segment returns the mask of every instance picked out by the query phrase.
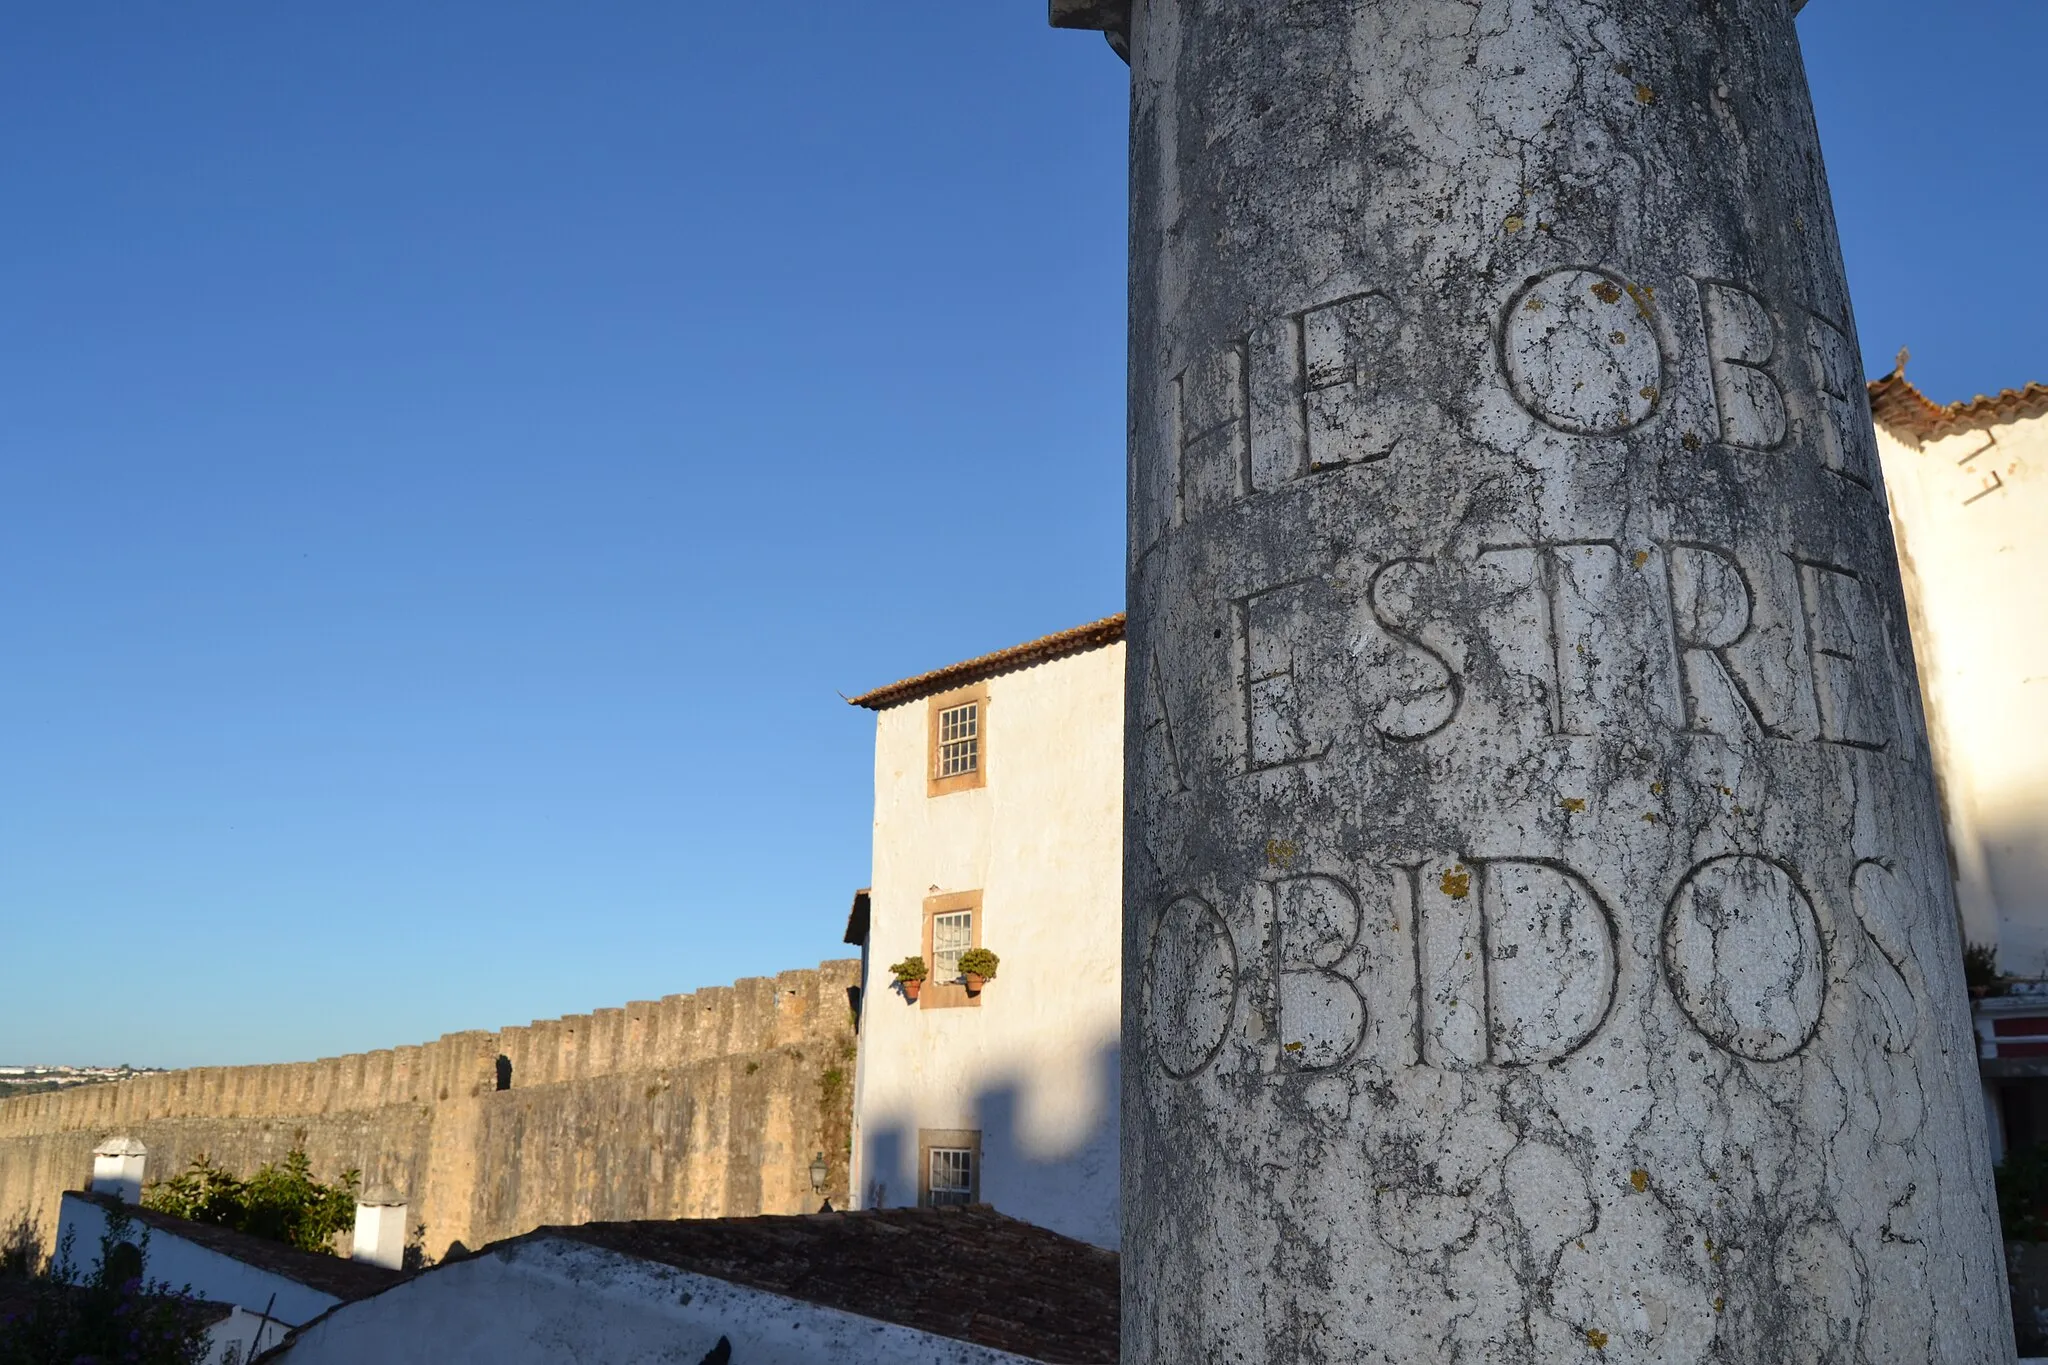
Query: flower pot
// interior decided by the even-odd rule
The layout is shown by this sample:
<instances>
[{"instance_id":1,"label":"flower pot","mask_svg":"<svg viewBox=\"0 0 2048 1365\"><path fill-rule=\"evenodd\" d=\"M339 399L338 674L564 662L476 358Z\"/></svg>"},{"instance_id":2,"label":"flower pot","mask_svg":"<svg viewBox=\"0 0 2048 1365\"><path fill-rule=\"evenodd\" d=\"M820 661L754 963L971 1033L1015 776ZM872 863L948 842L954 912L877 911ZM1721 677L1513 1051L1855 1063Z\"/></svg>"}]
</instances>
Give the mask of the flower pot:
<instances>
[{"instance_id":1,"label":"flower pot","mask_svg":"<svg viewBox=\"0 0 2048 1365\"><path fill-rule=\"evenodd\" d=\"M967 993L971 996L978 996L983 989L986 980L982 975L975 973L963 973L963 979Z\"/></svg>"},{"instance_id":2,"label":"flower pot","mask_svg":"<svg viewBox=\"0 0 2048 1365\"><path fill-rule=\"evenodd\" d=\"M899 982L907 1002L915 1003L919 998L923 982L919 979L907 979Z\"/></svg>"}]
</instances>

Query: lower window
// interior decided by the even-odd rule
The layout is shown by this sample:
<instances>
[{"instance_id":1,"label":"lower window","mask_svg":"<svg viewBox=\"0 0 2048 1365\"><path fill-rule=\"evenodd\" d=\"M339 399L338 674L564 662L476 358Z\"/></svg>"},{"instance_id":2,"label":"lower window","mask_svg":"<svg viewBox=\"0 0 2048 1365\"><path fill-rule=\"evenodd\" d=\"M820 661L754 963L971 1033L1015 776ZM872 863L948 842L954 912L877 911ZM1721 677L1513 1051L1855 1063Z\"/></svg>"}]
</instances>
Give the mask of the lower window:
<instances>
[{"instance_id":1,"label":"lower window","mask_svg":"<svg viewBox=\"0 0 2048 1365\"><path fill-rule=\"evenodd\" d=\"M926 1207L963 1206L980 1202L981 1133L977 1130L953 1130L919 1129L920 1165L920 1204Z\"/></svg>"},{"instance_id":2,"label":"lower window","mask_svg":"<svg viewBox=\"0 0 2048 1365\"><path fill-rule=\"evenodd\" d=\"M973 1152L963 1148L932 1148L928 1154L928 1186L931 1206L962 1205L973 1203Z\"/></svg>"}]
</instances>

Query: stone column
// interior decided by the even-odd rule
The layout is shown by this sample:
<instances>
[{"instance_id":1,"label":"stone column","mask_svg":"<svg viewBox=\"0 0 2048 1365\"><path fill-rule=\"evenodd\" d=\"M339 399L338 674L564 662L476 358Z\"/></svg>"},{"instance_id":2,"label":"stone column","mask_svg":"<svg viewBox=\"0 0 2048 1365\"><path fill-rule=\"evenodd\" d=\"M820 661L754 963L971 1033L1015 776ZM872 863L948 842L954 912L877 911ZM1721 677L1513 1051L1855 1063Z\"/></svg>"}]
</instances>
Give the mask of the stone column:
<instances>
[{"instance_id":1,"label":"stone column","mask_svg":"<svg viewBox=\"0 0 2048 1365\"><path fill-rule=\"evenodd\" d=\"M1952 900L1898 577L1817 135L1788 0L1054 0L1055 21L1109 29L1133 62L1124 1169L1125 1358L1145 1362L1885 1362L2009 1361L2012 1343Z\"/></svg>"}]
</instances>

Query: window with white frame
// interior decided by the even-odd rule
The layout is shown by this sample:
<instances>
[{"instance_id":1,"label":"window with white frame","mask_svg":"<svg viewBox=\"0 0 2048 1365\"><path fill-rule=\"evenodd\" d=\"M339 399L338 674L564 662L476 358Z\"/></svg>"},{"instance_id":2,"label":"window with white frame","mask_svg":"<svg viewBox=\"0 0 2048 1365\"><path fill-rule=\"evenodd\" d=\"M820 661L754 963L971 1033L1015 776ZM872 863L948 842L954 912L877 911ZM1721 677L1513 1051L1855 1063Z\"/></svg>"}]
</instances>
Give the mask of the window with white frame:
<instances>
[{"instance_id":1,"label":"window with white frame","mask_svg":"<svg viewBox=\"0 0 2048 1365\"><path fill-rule=\"evenodd\" d=\"M974 1202L974 1151L970 1148L933 1147L928 1150L928 1196L931 1206L965 1205Z\"/></svg>"},{"instance_id":2,"label":"window with white frame","mask_svg":"<svg viewBox=\"0 0 2048 1365\"><path fill-rule=\"evenodd\" d=\"M973 947L973 910L962 910L934 914L932 918L932 976L936 982L951 982L960 978L959 960L964 953Z\"/></svg>"},{"instance_id":3,"label":"window with white frame","mask_svg":"<svg viewBox=\"0 0 2048 1365\"><path fill-rule=\"evenodd\" d=\"M936 775L940 779L964 776L979 771L979 702L969 702L939 711Z\"/></svg>"}]
</instances>

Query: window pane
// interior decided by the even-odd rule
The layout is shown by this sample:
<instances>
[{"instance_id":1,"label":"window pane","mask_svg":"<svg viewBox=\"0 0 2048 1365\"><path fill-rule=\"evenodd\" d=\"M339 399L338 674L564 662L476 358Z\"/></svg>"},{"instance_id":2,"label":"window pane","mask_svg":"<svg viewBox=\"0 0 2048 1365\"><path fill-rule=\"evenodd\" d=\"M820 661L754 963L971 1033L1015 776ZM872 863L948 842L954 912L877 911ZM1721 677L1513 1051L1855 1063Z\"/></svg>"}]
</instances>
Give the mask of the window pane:
<instances>
[{"instance_id":1,"label":"window pane","mask_svg":"<svg viewBox=\"0 0 2048 1365\"><path fill-rule=\"evenodd\" d=\"M933 966L935 979L939 981L953 980L960 975L958 964L961 955L972 946L972 911L937 914L933 921Z\"/></svg>"},{"instance_id":2,"label":"window pane","mask_svg":"<svg viewBox=\"0 0 2048 1365\"><path fill-rule=\"evenodd\" d=\"M976 772L978 765L978 703L970 703L959 707L949 708L940 712L938 730L939 747L938 774L941 778Z\"/></svg>"},{"instance_id":3,"label":"window pane","mask_svg":"<svg viewBox=\"0 0 2048 1365\"><path fill-rule=\"evenodd\" d=\"M973 1191L972 1151L968 1149L935 1148L930 1150L928 1180L931 1204L936 1205L963 1205L971 1202Z\"/></svg>"}]
</instances>

